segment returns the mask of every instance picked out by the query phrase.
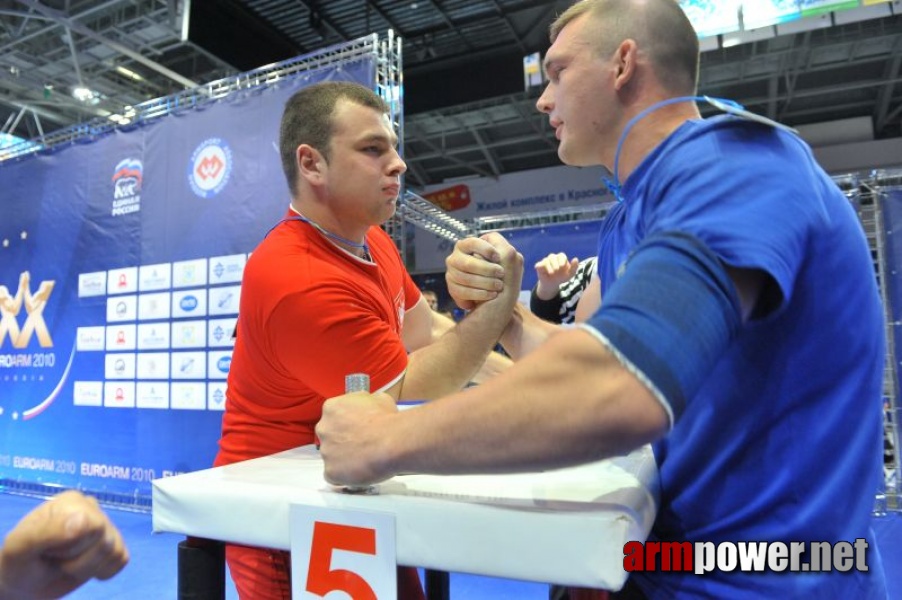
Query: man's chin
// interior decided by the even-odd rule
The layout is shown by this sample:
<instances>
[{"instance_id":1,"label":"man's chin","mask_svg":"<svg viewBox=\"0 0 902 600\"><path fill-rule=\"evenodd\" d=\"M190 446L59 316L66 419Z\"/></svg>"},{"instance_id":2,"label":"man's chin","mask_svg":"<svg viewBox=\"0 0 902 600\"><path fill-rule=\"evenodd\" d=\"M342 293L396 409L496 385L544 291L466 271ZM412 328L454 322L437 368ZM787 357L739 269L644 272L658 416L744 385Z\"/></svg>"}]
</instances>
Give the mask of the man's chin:
<instances>
[{"instance_id":1,"label":"man's chin","mask_svg":"<svg viewBox=\"0 0 902 600\"><path fill-rule=\"evenodd\" d=\"M381 225L391 219L395 215L397 208L398 200L396 199L388 204L387 204L386 208L381 214L381 220L379 224Z\"/></svg>"},{"instance_id":2,"label":"man's chin","mask_svg":"<svg viewBox=\"0 0 902 600\"><path fill-rule=\"evenodd\" d=\"M590 159L578 156L577 154L571 151L569 152L561 145L558 150L558 155L562 163L569 166L582 167L597 166L599 163Z\"/></svg>"}]
</instances>

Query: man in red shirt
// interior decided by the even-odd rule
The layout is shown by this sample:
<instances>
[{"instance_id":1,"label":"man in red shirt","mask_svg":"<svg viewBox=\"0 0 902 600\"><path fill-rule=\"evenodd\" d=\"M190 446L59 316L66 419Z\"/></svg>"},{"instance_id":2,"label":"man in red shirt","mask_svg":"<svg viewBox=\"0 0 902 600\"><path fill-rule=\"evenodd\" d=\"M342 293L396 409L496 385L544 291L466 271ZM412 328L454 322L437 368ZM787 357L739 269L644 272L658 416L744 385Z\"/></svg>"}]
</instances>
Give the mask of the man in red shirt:
<instances>
[{"instance_id":1,"label":"man in red shirt","mask_svg":"<svg viewBox=\"0 0 902 600\"><path fill-rule=\"evenodd\" d=\"M384 391L396 399L431 399L464 387L486 361L512 311L520 288L522 258L515 250L494 257L507 267L508 279L495 299L481 306L456 325L432 311L409 276L390 237L378 227L394 214L405 164L396 151L396 140L382 100L368 88L348 82L328 82L304 88L287 101L281 124L280 152L292 199L285 217L253 252L244 272L236 342L228 380L227 400L217 466L267 455L314 442L314 428L321 415L323 399L343 393L345 374L367 373L373 391ZM287 552L229 545L226 559L242 600L290 598L289 558ZM399 569L399 599L424 597L415 569ZM503 362L494 354L491 363Z\"/></svg>"}]
</instances>

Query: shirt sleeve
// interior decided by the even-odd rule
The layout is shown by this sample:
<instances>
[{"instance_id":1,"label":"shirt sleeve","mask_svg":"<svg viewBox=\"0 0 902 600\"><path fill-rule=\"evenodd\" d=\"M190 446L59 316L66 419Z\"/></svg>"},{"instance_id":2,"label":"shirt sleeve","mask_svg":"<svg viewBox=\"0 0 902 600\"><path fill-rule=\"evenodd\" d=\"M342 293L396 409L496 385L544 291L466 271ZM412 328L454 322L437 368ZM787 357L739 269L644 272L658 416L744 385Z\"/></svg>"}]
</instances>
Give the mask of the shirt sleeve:
<instances>
[{"instance_id":1,"label":"shirt sleeve","mask_svg":"<svg viewBox=\"0 0 902 600\"><path fill-rule=\"evenodd\" d=\"M405 310L411 310L419 301L422 295L421 291L405 269L403 273L404 281Z\"/></svg>"},{"instance_id":2,"label":"shirt sleeve","mask_svg":"<svg viewBox=\"0 0 902 600\"><path fill-rule=\"evenodd\" d=\"M672 176L653 178L647 197L651 199L644 212L644 235L672 231L682 231L699 239L729 266L758 269L768 274L775 284L768 291L772 312L782 310L791 295L812 229L827 226L829 219L823 201L825 195L839 191L825 189L821 172L804 143L790 134L765 126L746 122L726 121L719 130L699 137L689 144L689 151L663 152L658 161L656 173L665 172Z\"/></svg>"},{"instance_id":3,"label":"shirt sleeve","mask_svg":"<svg viewBox=\"0 0 902 600\"><path fill-rule=\"evenodd\" d=\"M555 296L547 300L540 298L537 294L537 283L532 289L530 297L530 309L534 314L542 319L555 323L562 323L562 311L563 299L559 291Z\"/></svg>"}]
</instances>

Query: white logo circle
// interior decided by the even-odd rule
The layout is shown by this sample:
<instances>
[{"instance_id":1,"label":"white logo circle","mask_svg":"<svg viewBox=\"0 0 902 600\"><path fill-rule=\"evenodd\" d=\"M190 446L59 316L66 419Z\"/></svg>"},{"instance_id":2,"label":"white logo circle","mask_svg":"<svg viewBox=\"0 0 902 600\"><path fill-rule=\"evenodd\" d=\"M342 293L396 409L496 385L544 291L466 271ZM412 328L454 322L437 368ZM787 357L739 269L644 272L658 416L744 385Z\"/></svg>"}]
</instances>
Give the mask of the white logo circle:
<instances>
[{"instance_id":1,"label":"white logo circle","mask_svg":"<svg viewBox=\"0 0 902 600\"><path fill-rule=\"evenodd\" d=\"M228 182L232 166L232 158L230 148L221 138L210 138L201 143L194 151L189 167L188 179L194 193L203 198L210 198L216 195L225 187Z\"/></svg>"}]
</instances>

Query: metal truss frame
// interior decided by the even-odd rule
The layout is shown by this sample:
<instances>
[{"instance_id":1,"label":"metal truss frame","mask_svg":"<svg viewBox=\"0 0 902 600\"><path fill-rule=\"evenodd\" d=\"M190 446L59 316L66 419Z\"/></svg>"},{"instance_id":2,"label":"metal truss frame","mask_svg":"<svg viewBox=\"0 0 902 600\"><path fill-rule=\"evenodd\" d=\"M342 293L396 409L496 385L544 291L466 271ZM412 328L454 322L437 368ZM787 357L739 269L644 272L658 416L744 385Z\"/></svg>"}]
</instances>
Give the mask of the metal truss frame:
<instances>
[{"instance_id":1,"label":"metal truss frame","mask_svg":"<svg viewBox=\"0 0 902 600\"><path fill-rule=\"evenodd\" d=\"M902 170L876 170L859 179L858 188L861 222L868 239L874 261L884 313L887 349L884 372L883 396L886 404L884 412L884 428L885 444L889 445L891 460L884 463L884 479L882 489L878 490L874 510L875 514L882 514L888 511L902 512L902 448L899 443L902 436L902 404L900 400L899 372L894 332L902 323L894 319L892 301L885 283L894 275L888 270L886 240L887 232L885 225L883 202L890 191L902 189Z\"/></svg>"},{"instance_id":2,"label":"metal truss frame","mask_svg":"<svg viewBox=\"0 0 902 600\"><path fill-rule=\"evenodd\" d=\"M394 82L400 81L400 38L394 38L390 31L387 40L381 40L378 34L373 34L295 58L265 66L243 73L214 81L174 94L138 104L126 115L130 123L123 126L107 118L101 117L10 146L0 153L0 161L23 158L39 152L51 151L76 142L89 141L118 129L126 130L149 123L160 117L202 107L229 97L256 92L287 78L299 76L306 72L355 60L374 55L376 67L376 89L389 103L394 121L399 121L403 110ZM399 99L390 101L391 93Z\"/></svg>"}]
</instances>

